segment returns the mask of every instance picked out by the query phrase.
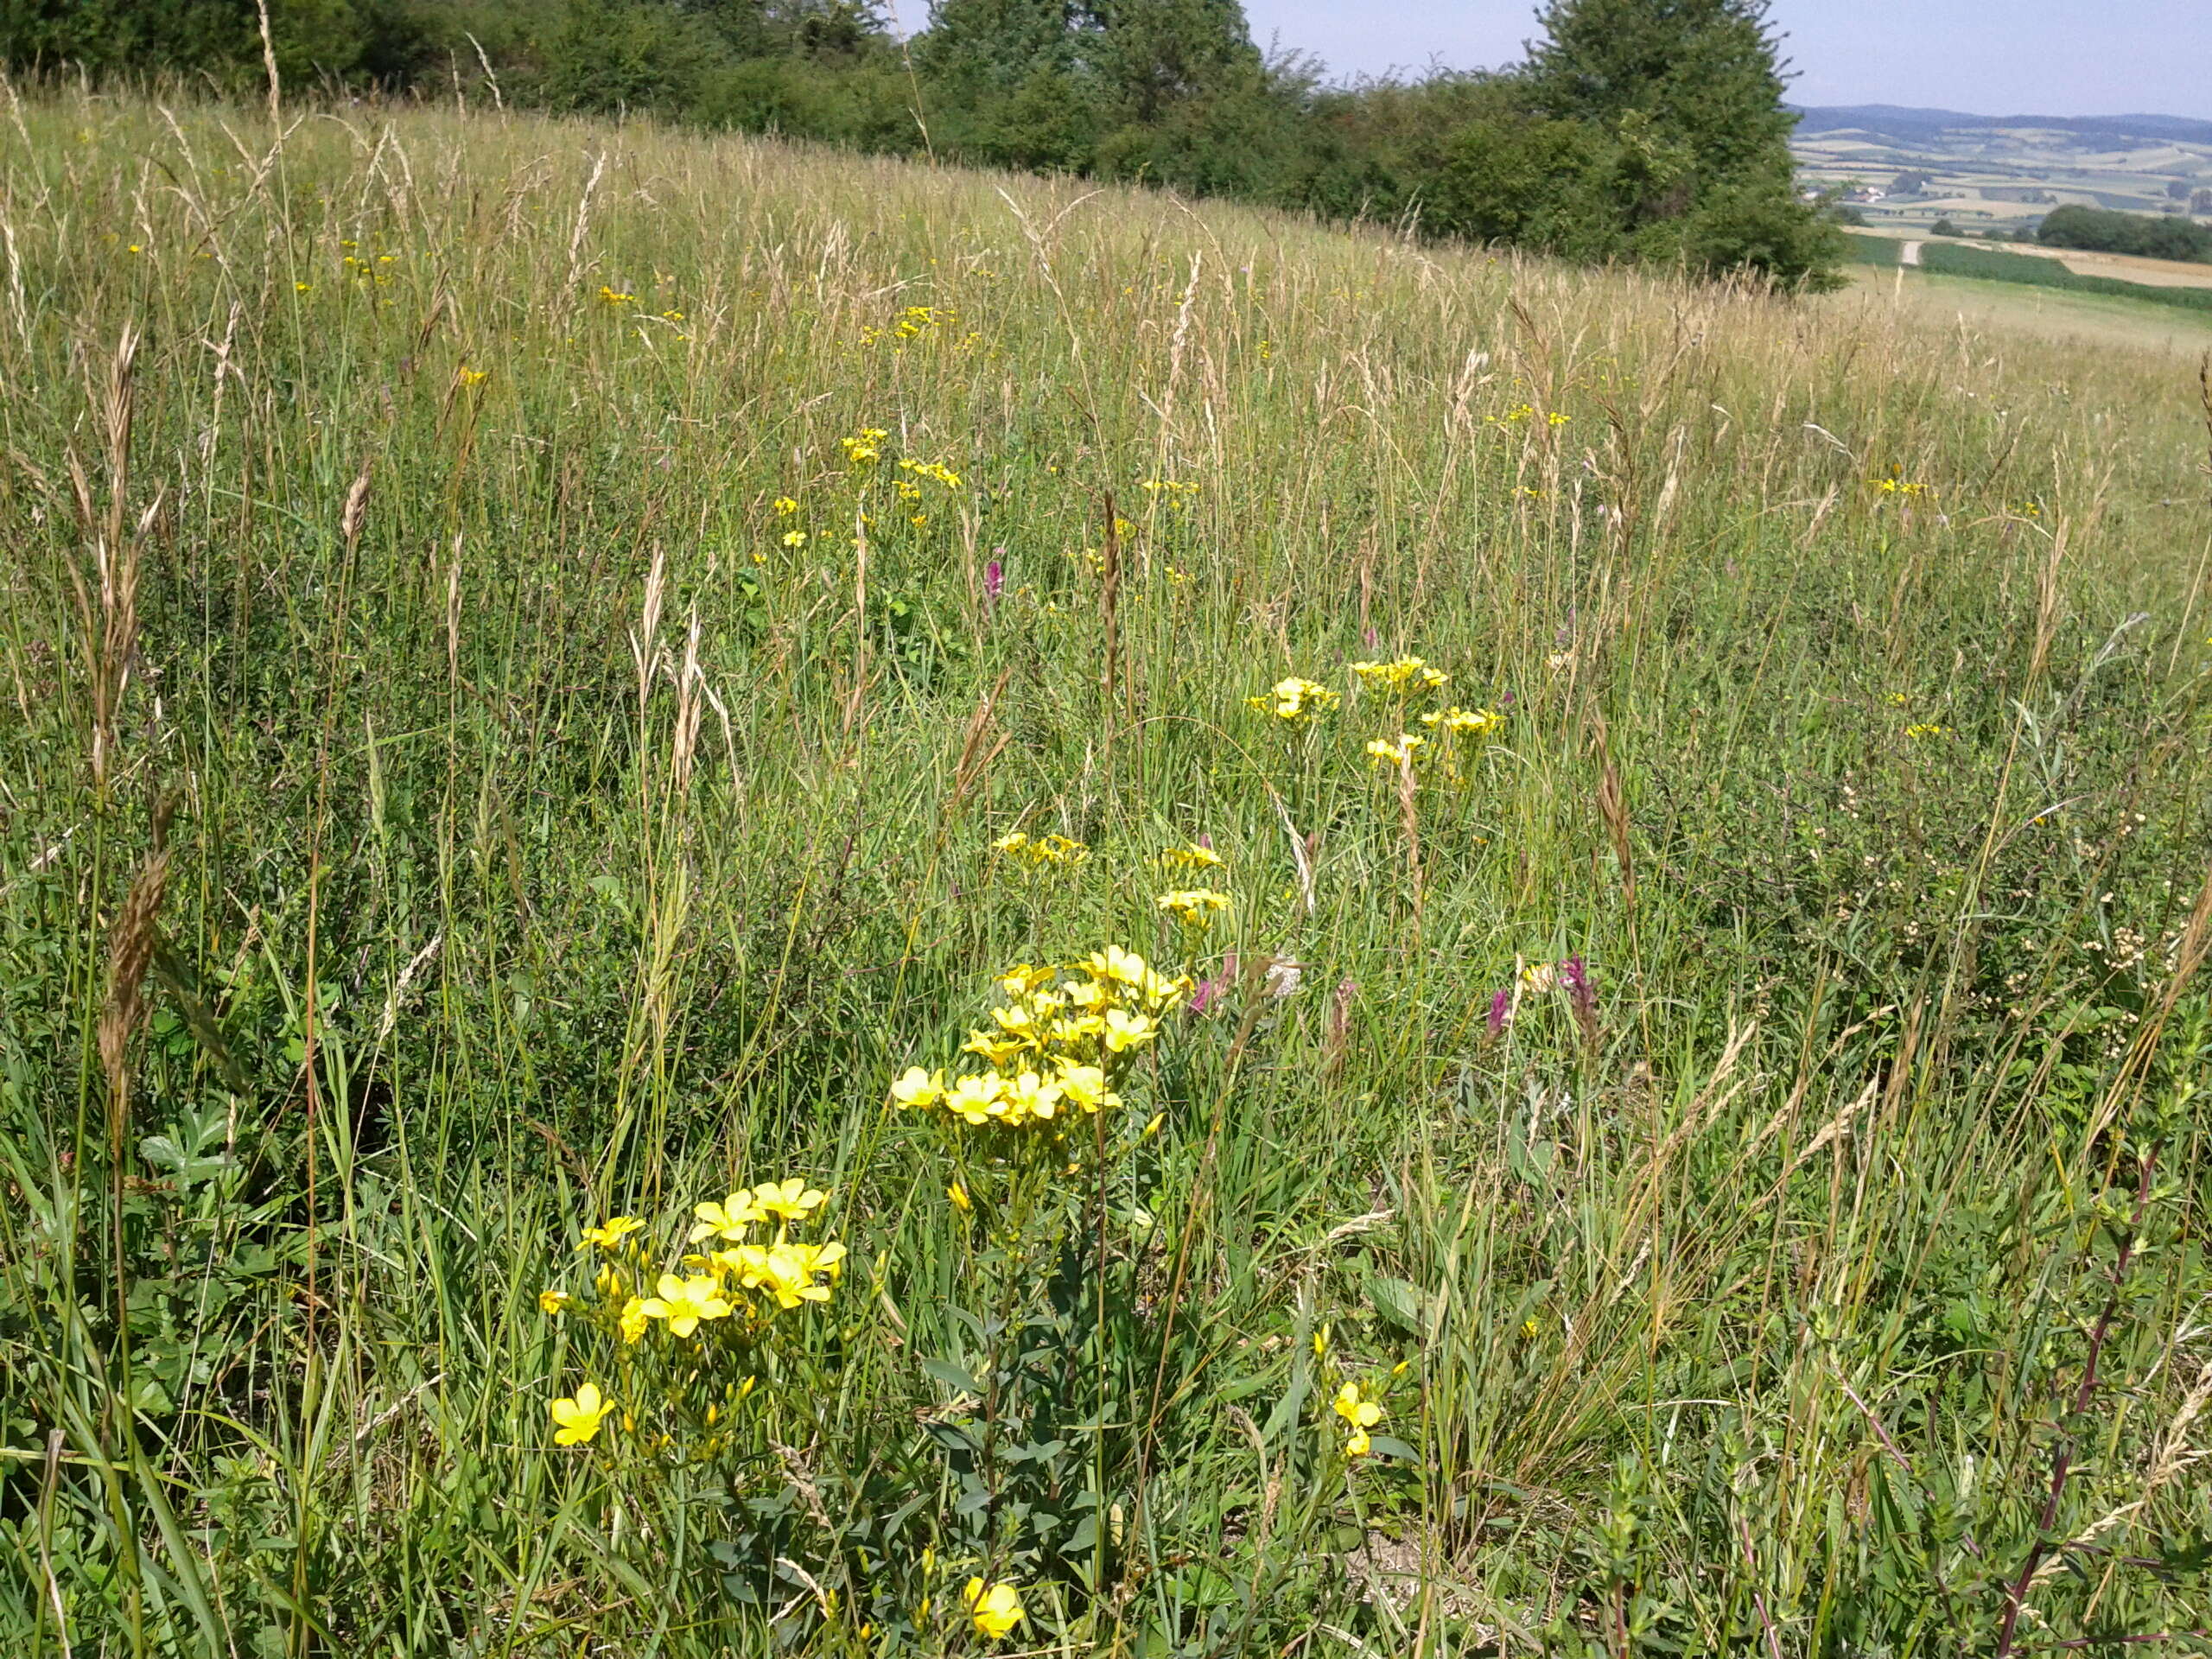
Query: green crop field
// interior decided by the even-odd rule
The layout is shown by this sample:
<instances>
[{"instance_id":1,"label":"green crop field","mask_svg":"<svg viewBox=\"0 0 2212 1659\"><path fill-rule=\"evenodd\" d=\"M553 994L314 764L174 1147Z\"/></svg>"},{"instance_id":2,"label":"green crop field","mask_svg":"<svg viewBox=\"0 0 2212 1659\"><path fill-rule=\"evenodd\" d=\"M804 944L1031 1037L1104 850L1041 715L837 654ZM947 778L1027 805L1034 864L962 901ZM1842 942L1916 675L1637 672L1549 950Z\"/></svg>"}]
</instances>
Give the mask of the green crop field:
<instances>
[{"instance_id":1,"label":"green crop field","mask_svg":"<svg viewBox=\"0 0 2212 1659\"><path fill-rule=\"evenodd\" d=\"M2207 949L2212 949L2207 410L2173 358L2054 344L2031 353L1859 306L1343 232L1243 209L654 130L358 104L299 113L56 96L16 105L0 189L0 1651L36 1655L1497 1654L2010 1655L2212 1649Z\"/></svg>"}]
</instances>

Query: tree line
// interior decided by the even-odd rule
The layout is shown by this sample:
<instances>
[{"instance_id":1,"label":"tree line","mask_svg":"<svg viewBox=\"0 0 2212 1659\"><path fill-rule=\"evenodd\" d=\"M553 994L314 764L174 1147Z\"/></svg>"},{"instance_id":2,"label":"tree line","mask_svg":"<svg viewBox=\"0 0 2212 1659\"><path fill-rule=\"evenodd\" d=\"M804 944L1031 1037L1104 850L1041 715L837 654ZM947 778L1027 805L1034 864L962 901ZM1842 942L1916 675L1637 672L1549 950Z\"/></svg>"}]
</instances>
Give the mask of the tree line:
<instances>
[{"instance_id":1,"label":"tree line","mask_svg":"<svg viewBox=\"0 0 2212 1659\"><path fill-rule=\"evenodd\" d=\"M561 111L639 115L969 163L1145 182L1352 220L1389 221L1426 235L1498 241L1588 261L1650 261L1708 273L1747 271L1794 288L1834 285L1844 245L1828 212L1796 190L1777 41L1764 0L1550 0L1524 61L1505 69L1330 85L1313 59L1261 52L1237 0L936 0L925 29L900 40L874 0L268 0L270 46L288 86L438 94L461 80L496 83L507 105ZM185 73L242 91L264 73L257 0L0 0L0 54L16 73Z\"/></svg>"}]
</instances>

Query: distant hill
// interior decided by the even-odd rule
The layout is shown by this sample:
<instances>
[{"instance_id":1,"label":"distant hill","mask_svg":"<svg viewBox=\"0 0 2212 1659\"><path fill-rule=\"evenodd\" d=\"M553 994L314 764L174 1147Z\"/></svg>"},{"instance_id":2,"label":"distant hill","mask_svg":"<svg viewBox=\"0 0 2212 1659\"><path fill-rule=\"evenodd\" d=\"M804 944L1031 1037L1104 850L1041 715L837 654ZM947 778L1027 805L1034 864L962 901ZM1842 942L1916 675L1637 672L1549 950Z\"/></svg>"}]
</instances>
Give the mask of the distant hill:
<instances>
[{"instance_id":1,"label":"distant hill","mask_svg":"<svg viewBox=\"0 0 2212 1659\"><path fill-rule=\"evenodd\" d=\"M1948 110L1874 104L1852 106L1798 107L1800 137L1843 130L1857 130L1901 137L1921 137L1939 131L2024 130L2066 131L2088 137L2212 144L2212 121L2148 113L2071 118L2037 115L1984 116Z\"/></svg>"},{"instance_id":2,"label":"distant hill","mask_svg":"<svg viewBox=\"0 0 2212 1659\"><path fill-rule=\"evenodd\" d=\"M2068 203L2152 215L2185 214L2212 223L2212 122L2143 112L2099 117L1985 116L1942 109L1868 105L1803 108L1790 143L1804 187L1841 194L1869 226L1913 233L1945 219L1969 233L2011 234L2031 227L2045 210Z\"/></svg>"}]
</instances>

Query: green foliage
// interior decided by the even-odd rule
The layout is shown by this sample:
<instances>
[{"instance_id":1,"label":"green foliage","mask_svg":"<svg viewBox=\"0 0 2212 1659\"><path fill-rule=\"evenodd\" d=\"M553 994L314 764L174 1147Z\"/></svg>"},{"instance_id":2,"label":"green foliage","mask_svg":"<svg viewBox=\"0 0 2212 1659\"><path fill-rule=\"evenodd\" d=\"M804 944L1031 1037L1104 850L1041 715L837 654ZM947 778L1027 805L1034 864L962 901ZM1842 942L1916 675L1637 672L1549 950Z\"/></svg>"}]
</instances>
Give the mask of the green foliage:
<instances>
[{"instance_id":1,"label":"green foliage","mask_svg":"<svg viewBox=\"0 0 2212 1659\"><path fill-rule=\"evenodd\" d=\"M2035 233L2037 240L2047 245L2188 261L2212 262L2212 230L2181 216L2141 214L2070 204L2055 208L2043 217Z\"/></svg>"}]
</instances>

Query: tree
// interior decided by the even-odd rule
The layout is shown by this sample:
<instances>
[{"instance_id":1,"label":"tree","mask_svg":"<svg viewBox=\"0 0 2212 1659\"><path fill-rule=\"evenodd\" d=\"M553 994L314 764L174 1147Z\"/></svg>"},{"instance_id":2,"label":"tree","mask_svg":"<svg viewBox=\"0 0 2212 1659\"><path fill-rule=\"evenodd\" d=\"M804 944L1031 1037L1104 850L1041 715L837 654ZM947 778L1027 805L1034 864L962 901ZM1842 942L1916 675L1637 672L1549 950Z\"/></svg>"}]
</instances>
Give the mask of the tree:
<instances>
[{"instance_id":1,"label":"tree","mask_svg":"<svg viewBox=\"0 0 2212 1659\"><path fill-rule=\"evenodd\" d=\"M1929 234L1933 236L1950 238L1962 237L1963 233L1956 224L1947 216L1937 219L1930 227Z\"/></svg>"},{"instance_id":2,"label":"tree","mask_svg":"<svg viewBox=\"0 0 2212 1659\"><path fill-rule=\"evenodd\" d=\"M1583 123L1606 135L1617 149L1606 188L1592 193L1586 175L1568 181L1567 193L1587 207L1602 200L1613 222L1598 239L1644 257L1683 258L1701 270L1746 268L1789 283L1833 286L1843 253L1840 233L1817 207L1797 198L1788 140L1797 118L1783 105L1783 75L1764 0L1551 0L1539 16L1545 32L1517 78L1529 119Z\"/></svg>"}]
</instances>

